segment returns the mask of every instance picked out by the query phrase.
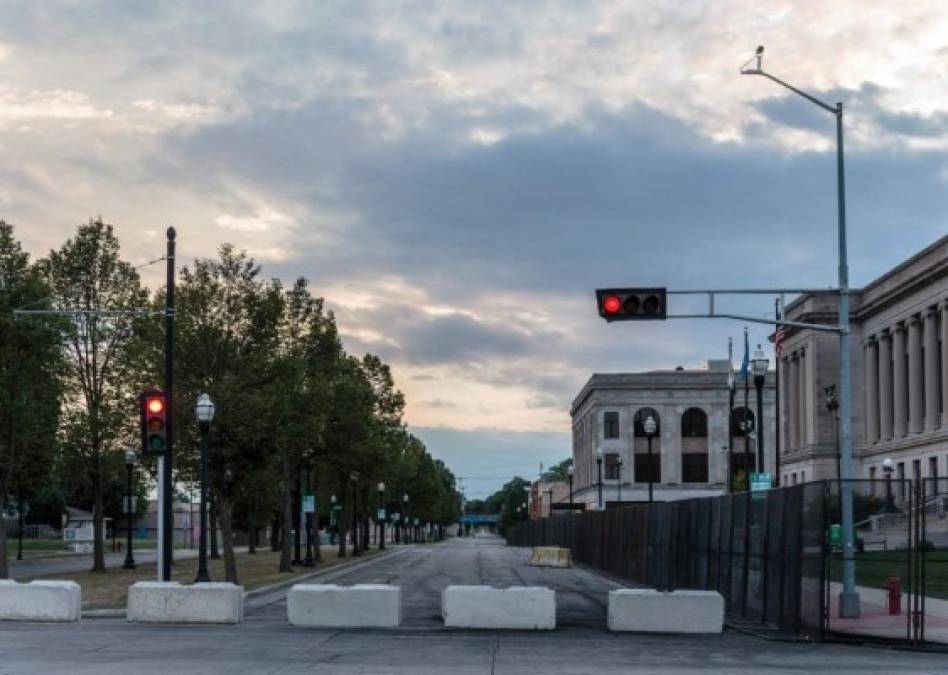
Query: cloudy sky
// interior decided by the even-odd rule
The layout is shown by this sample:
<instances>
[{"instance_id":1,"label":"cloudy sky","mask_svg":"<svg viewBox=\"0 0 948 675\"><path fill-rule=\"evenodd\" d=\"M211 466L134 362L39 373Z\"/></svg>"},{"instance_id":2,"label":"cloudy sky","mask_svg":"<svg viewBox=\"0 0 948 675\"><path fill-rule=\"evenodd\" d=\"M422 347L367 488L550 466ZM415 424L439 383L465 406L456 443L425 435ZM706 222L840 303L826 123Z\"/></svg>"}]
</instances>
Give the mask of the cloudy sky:
<instances>
[{"instance_id":1,"label":"cloudy sky","mask_svg":"<svg viewBox=\"0 0 948 675\"><path fill-rule=\"evenodd\" d=\"M14 223L26 246L37 256L60 244L78 224L97 214L117 226L127 259L140 263L161 255L164 226L176 225L183 259L211 256L220 242L232 242L253 254L271 276L306 276L334 309L350 352L374 351L390 362L408 399L407 422L465 480L468 496L484 496L515 473L530 474L569 455L569 402L592 372L698 365L726 353L727 337L742 330L736 323L685 322L607 326L597 318L592 292L596 286L650 284L681 288L781 285L823 287L835 284L835 160L832 116L762 79L737 74L758 44L766 45L765 68L847 110L847 171L852 282L861 285L948 232L948 13L943 2L691 2L483 1L158 2L0 2L0 217ZM743 309L771 312L771 299Z\"/></svg>"}]
</instances>

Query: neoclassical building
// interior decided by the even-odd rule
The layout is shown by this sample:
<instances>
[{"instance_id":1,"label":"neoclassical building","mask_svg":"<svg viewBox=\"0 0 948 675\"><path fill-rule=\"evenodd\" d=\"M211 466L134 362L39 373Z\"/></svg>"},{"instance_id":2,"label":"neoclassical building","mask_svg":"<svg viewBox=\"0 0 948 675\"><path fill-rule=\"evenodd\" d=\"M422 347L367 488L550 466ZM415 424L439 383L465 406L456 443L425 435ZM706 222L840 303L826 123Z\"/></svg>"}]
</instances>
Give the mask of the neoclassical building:
<instances>
[{"instance_id":1,"label":"neoclassical building","mask_svg":"<svg viewBox=\"0 0 948 675\"><path fill-rule=\"evenodd\" d=\"M882 462L887 456L895 462L896 478L948 477L948 412L944 401L948 387L948 235L863 287L852 291L851 310L851 354L855 472L856 478L883 478ZM806 329L789 328L786 335L781 374L789 374L781 380L781 461L783 482L837 477L837 434L835 412L827 407L826 389L838 383L838 336ZM834 324L838 319L838 298L834 292L801 295L785 308L788 320Z\"/></svg>"},{"instance_id":2,"label":"neoclassical building","mask_svg":"<svg viewBox=\"0 0 948 675\"><path fill-rule=\"evenodd\" d=\"M603 501L606 506L618 502L620 489L622 502L647 501L649 475L653 481L654 499L661 501L722 494L729 468L732 474L744 468L743 386L739 379L734 414L734 453L728 458L728 361L709 361L705 369L657 371L615 374L593 374L573 402L571 409L573 436L574 482L574 502L584 502L590 510L598 507L598 471L596 448L603 448ZM765 471L773 472L775 459L775 398L774 373L770 371L764 381L764 433ZM650 465L644 422L650 413L655 418L657 429L652 441L653 460ZM748 416L752 429L756 427L756 391L751 381ZM755 464L755 435L747 439L752 470Z\"/></svg>"}]
</instances>

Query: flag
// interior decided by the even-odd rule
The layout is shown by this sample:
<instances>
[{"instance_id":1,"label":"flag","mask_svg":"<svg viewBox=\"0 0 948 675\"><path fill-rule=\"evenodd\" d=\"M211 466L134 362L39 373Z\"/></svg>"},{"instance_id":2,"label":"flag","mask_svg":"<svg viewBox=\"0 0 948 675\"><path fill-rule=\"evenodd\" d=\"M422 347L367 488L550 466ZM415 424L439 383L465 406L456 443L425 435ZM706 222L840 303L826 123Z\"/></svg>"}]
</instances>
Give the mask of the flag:
<instances>
[{"instance_id":1,"label":"flag","mask_svg":"<svg viewBox=\"0 0 948 675\"><path fill-rule=\"evenodd\" d=\"M733 350L733 342L732 338L729 338L729 342L728 349L729 350L728 359L729 364L728 371L728 378L727 383L729 389L734 390L735 386L735 382L733 364L733 358L732 354Z\"/></svg>"},{"instance_id":2,"label":"flag","mask_svg":"<svg viewBox=\"0 0 948 675\"><path fill-rule=\"evenodd\" d=\"M748 378L749 370L749 342L747 329L745 327L744 334L744 354L741 367L741 377L745 382Z\"/></svg>"},{"instance_id":3,"label":"flag","mask_svg":"<svg viewBox=\"0 0 948 675\"><path fill-rule=\"evenodd\" d=\"M775 359L780 360L783 355L783 344L785 336L784 330L782 326L778 326L774 334L774 349Z\"/></svg>"}]
</instances>

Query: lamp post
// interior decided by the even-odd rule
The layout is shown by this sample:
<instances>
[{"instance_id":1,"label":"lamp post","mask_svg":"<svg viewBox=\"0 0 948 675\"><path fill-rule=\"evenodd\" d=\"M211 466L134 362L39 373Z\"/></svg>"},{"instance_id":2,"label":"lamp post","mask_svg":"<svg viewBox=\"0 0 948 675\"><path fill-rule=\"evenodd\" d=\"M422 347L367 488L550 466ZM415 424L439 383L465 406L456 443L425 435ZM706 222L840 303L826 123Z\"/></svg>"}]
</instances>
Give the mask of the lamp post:
<instances>
[{"instance_id":1,"label":"lamp post","mask_svg":"<svg viewBox=\"0 0 948 675\"><path fill-rule=\"evenodd\" d=\"M385 482L379 482L377 487L379 496L379 511L377 515L379 516L378 529L379 539L378 546L378 550L385 550L385 518L383 513L384 507L384 502Z\"/></svg>"},{"instance_id":2,"label":"lamp post","mask_svg":"<svg viewBox=\"0 0 948 675\"><path fill-rule=\"evenodd\" d=\"M357 471L352 471L349 476L353 486L353 505L351 522L352 538L352 557L358 557L362 555L362 551L360 545L360 537L359 533L360 525L358 519L358 482L360 475Z\"/></svg>"},{"instance_id":3,"label":"lamp post","mask_svg":"<svg viewBox=\"0 0 948 675\"><path fill-rule=\"evenodd\" d=\"M841 481L842 476L841 471L840 443L839 432L839 413L838 415L839 403L836 394L836 384L830 384L823 389L826 396L826 408L830 411L833 416L834 422L834 433L836 448L837 480Z\"/></svg>"},{"instance_id":4,"label":"lamp post","mask_svg":"<svg viewBox=\"0 0 948 675\"><path fill-rule=\"evenodd\" d=\"M403 538L406 543L411 543L411 537L410 528L408 525L409 495L405 493L402 499L404 506L402 516L402 522Z\"/></svg>"},{"instance_id":5,"label":"lamp post","mask_svg":"<svg viewBox=\"0 0 948 675\"><path fill-rule=\"evenodd\" d=\"M596 448L596 457L598 477L597 481L598 499L598 509L603 511L603 493L602 474L603 452L601 446Z\"/></svg>"},{"instance_id":6,"label":"lamp post","mask_svg":"<svg viewBox=\"0 0 948 675\"><path fill-rule=\"evenodd\" d=\"M567 469L569 485L569 498L570 512L573 513L573 482L574 468L571 464Z\"/></svg>"},{"instance_id":7,"label":"lamp post","mask_svg":"<svg viewBox=\"0 0 948 675\"><path fill-rule=\"evenodd\" d=\"M886 503L885 510L887 513L891 513L895 512L892 489L892 476L894 469L894 464L891 458L886 457L883 461L882 466L886 481Z\"/></svg>"},{"instance_id":8,"label":"lamp post","mask_svg":"<svg viewBox=\"0 0 948 675\"><path fill-rule=\"evenodd\" d=\"M196 583L210 581L207 558L207 481L208 459L208 436L210 424L215 412L215 406L208 394L204 393L199 396L195 409L201 435L200 485L200 511L199 562Z\"/></svg>"},{"instance_id":9,"label":"lamp post","mask_svg":"<svg viewBox=\"0 0 948 675\"><path fill-rule=\"evenodd\" d=\"M314 550L312 543L313 533L313 520L315 513L316 504L314 494L313 513L308 512L303 514L305 522L306 534L306 548L305 557L303 561L303 566L308 567L315 567ZM310 450L306 459L305 488L306 495L308 496L312 488L311 484L312 463L311 465L312 450Z\"/></svg>"},{"instance_id":10,"label":"lamp post","mask_svg":"<svg viewBox=\"0 0 948 675\"><path fill-rule=\"evenodd\" d=\"M836 120L837 164L838 265L839 317L839 376L841 432L841 476L846 480L841 482L843 546L843 589L839 596L839 616L845 618L858 618L860 614L860 600L855 584L853 492L849 479L853 476L851 416L852 401L849 347L849 289L846 230L843 128L843 105L840 101L833 107L762 70L762 56L764 49L761 45L756 52L756 68L741 67L742 74L763 76L806 99L835 116Z\"/></svg>"},{"instance_id":11,"label":"lamp post","mask_svg":"<svg viewBox=\"0 0 948 675\"><path fill-rule=\"evenodd\" d=\"M763 473L765 468L764 451L764 434L763 411L763 390L767 372L769 365L769 361L759 343L753 355L752 364L752 368L757 397L757 473Z\"/></svg>"},{"instance_id":12,"label":"lamp post","mask_svg":"<svg viewBox=\"0 0 948 675\"><path fill-rule=\"evenodd\" d=\"M521 506L524 520L529 519L528 506L527 502L523 502Z\"/></svg>"},{"instance_id":13,"label":"lamp post","mask_svg":"<svg viewBox=\"0 0 948 675\"><path fill-rule=\"evenodd\" d=\"M132 533L134 508L133 507L132 484L132 473L137 460L137 455L133 449L126 449L125 454L125 461L127 473L126 496L125 508L127 516L127 549L123 568L134 570L136 566L133 554L133 540Z\"/></svg>"},{"instance_id":14,"label":"lamp post","mask_svg":"<svg viewBox=\"0 0 948 675\"><path fill-rule=\"evenodd\" d=\"M648 502L652 504L653 498L654 468L652 450L652 440L656 433L657 429L657 424L653 415L649 414L644 421L643 425L647 440L648 470Z\"/></svg>"},{"instance_id":15,"label":"lamp post","mask_svg":"<svg viewBox=\"0 0 948 675\"><path fill-rule=\"evenodd\" d=\"M617 491L617 500L621 509L622 503L622 475L623 461L621 455L619 455L617 463L618 478Z\"/></svg>"}]
</instances>

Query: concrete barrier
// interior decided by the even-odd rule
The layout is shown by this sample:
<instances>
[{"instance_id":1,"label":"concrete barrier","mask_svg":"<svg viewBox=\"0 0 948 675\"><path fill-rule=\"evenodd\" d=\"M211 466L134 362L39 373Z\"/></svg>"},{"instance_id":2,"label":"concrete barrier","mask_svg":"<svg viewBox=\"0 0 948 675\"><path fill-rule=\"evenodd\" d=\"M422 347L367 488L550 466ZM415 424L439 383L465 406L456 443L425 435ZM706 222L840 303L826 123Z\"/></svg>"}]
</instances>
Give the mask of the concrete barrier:
<instances>
[{"instance_id":1,"label":"concrete barrier","mask_svg":"<svg viewBox=\"0 0 948 675\"><path fill-rule=\"evenodd\" d=\"M398 627L401 622L401 590L399 586L372 584L346 586L315 584L297 584L290 589L287 596L287 615L289 624L295 626L332 627Z\"/></svg>"},{"instance_id":2,"label":"concrete barrier","mask_svg":"<svg viewBox=\"0 0 948 675\"><path fill-rule=\"evenodd\" d=\"M465 628L545 630L553 630L556 626L556 603L554 590L542 587L516 587L501 589L484 586L448 586L442 594L442 613L445 626Z\"/></svg>"},{"instance_id":3,"label":"concrete barrier","mask_svg":"<svg viewBox=\"0 0 948 675\"><path fill-rule=\"evenodd\" d=\"M608 603L608 629L614 631L655 632L670 633L719 633L723 630L724 610L724 599L717 591L683 590L667 593L649 589L622 589L609 592Z\"/></svg>"},{"instance_id":4,"label":"concrete barrier","mask_svg":"<svg viewBox=\"0 0 948 675\"><path fill-rule=\"evenodd\" d=\"M571 553L570 549L557 547L534 547L532 555L529 563L531 566L561 568L567 568L571 567Z\"/></svg>"},{"instance_id":5,"label":"concrete barrier","mask_svg":"<svg viewBox=\"0 0 948 675\"><path fill-rule=\"evenodd\" d=\"M215 582L194 584L185 586L175 582L137 582L128 589L127 621L132 622L233 624L242 622L243 617L243 587L231 583Z\"/></svg>"},{"instance_id":6,"label":"concrete barrier","mask_svg":"<svg viewBox=\"0 0 948 675\"><path fill-rule=\"evenodd\" d=\"M0 620L59 622L74 622L79 620L81 612L81 587L73 581L33 581L29 583L20 583L10 580L0 580Z\"/></svg>"}]
</instances>

